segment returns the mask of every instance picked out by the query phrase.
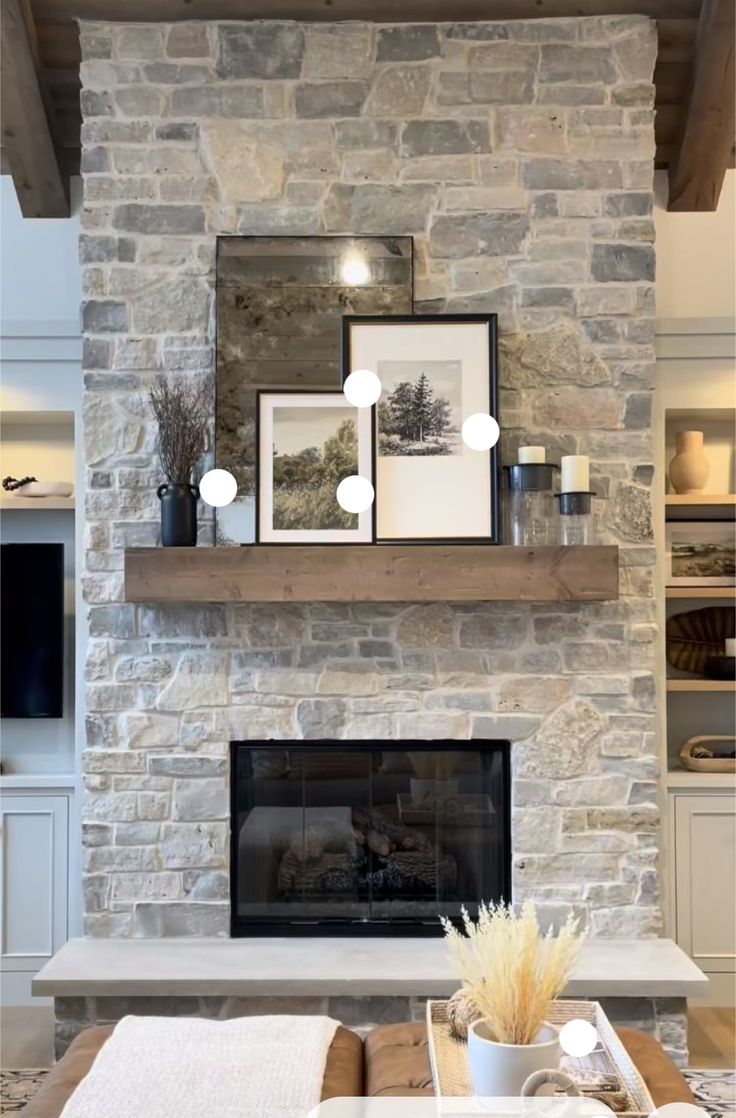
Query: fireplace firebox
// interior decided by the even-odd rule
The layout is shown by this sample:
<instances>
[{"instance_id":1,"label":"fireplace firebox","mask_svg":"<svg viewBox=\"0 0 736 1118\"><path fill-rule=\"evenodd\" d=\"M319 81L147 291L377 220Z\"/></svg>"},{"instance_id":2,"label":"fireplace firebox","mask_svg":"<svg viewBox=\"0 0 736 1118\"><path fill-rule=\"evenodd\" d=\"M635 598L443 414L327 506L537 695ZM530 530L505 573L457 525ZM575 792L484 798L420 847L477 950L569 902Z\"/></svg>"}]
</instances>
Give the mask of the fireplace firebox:
<instances>
[{"instance_id":1,"label":"fireplace firebox","mask_svg":"<svg viewBox=\"0 0 736 1118\"><path fill-rule=\"evenodd\" d=\"M441 935L440 915L457 921L464 906L474 916L480 901L511 900L510 785L510 744L502 741L252 741L231 743L231 935Z\"/></svg>"}]
</instances>

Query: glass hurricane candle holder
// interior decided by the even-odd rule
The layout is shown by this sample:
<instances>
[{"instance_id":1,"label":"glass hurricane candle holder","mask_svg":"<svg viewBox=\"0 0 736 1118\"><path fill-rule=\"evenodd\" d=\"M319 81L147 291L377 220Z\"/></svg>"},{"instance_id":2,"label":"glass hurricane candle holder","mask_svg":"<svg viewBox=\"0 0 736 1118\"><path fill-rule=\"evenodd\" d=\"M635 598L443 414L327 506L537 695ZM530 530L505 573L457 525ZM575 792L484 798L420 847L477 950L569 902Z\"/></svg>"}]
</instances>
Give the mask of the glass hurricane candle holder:
<instances>
[{"instance_id":1,"label":"glass hurricane candle holder","mask_svg":"<svg viewBox=\"0 0 736 1118\"><path fill-rule=\"evenodd\" d=\"M592 509L592 497L596 494L589 492L573 492L561 493L556 496L559 502L559 531L558 535L559 543L564 546L582 546L596 544L595 527Z\"/></svg>"},{"instance_id":2,"label":"glass hurricane candle holder","mask_svg":"<svg viewBox=\"0 0 736 1118\"><path fill-rule=\"evenodd\" d=\"M554 472L558 467L545 463L520 463L504 467L507 480L505 495L505 525L507 542L515 546L546 546L556 543L556 522L553 493Z\"/></svg>"}]
</instances>

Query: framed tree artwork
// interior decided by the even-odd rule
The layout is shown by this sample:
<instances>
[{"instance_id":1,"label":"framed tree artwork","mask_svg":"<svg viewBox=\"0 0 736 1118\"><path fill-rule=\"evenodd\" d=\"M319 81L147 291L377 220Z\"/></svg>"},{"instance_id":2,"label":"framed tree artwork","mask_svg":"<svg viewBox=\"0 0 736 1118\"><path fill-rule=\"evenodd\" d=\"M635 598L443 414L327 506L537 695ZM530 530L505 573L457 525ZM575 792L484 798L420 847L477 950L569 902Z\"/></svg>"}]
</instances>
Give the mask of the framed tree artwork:
<instances>
[{"instance_id":1,"label":"framed tree artwork","mask_svg":"<svg viewBox=\"0 0 736 1118\"><path fill-rule=\"evenodd\" d=\"M358 368L373 371L381 382L381 396L373 411L376 464L374 514L376 542L499 542L498 447L483 452L470 449L461 438L463 420L476 413L490 414L498 421L497 315L394 316L344 316L343 325L342 380Z\"/></svg>"},{"instance_id":2,"label":"framed tree artwork","mask_svg":"<svg viewBox=\"0 0 736 1118\"><path fill-rule=\"evenodd\" d=\"M348 476L361 475L373 483L372 419L370 409L358 409L349 404L341 392L284 390L280 391L259 391L257 396L256 543L364 543L373 541L372 510L354 514L341 507L336 496L337 486Z\"/></svg>"}]
</instances>

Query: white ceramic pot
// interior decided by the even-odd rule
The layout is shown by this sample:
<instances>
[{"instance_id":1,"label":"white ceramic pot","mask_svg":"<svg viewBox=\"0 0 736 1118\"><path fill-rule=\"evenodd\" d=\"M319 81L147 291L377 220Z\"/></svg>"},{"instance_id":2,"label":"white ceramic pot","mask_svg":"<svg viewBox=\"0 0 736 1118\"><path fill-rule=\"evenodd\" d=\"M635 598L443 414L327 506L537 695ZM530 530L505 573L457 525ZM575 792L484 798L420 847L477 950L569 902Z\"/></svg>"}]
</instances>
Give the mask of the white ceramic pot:
<instances>
[{"instance_id":1,"label":"white ceramic pot","mask_svg":"<svg viewBox=\"0 0 736 1118\"><path fill-rule=\"evenodd\" d=\"M675 434L675 445L676 453L669 464L669 475L671 483L677 494L694 494L702 492L710 472L710 465L703 448L704 434L700 431L680 431Z\"/></svg>"},{"instance_id":2,"label":"white ceramic pot","mask_svg":"<svg viewBox=\"0 0 736 1118\"><path fill-rule=\"evenodd\" d=\"M530 1075L541 1070L558 1068L561 1054L558 1031L554 1026L545 1023L534 1043L527 1045L502 1044L495 1041L485 1020L481 1019L470 1025L468 1033L468 1052L472 1081L477 1097L519 1097L523 1086Z\"/></svg>"}]
</instances>

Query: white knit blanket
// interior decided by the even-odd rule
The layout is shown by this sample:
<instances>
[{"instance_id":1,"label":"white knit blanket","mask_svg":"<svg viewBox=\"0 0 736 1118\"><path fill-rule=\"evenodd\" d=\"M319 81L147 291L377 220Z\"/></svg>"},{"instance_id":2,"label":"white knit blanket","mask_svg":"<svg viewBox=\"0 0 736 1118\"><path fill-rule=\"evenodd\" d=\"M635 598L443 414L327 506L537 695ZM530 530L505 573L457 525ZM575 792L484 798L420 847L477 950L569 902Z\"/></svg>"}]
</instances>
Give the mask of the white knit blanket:
<instances>
[{"instance_id":1,"label":"white knit blanket","mask_svg":"<svg viewBox=\"0 0 736 1118\"><path fill-rule=\"evenodd\" d=\"M61 1118L250 1118L305 1118L320 1102L326 1059L338 1022L322 1016L268 1016L219 1021L184 1018L130 1017L123 1018L98 1054L91 1069L66 1104Z\"/></svg>"}]
</instances>

